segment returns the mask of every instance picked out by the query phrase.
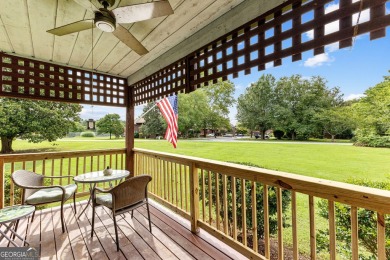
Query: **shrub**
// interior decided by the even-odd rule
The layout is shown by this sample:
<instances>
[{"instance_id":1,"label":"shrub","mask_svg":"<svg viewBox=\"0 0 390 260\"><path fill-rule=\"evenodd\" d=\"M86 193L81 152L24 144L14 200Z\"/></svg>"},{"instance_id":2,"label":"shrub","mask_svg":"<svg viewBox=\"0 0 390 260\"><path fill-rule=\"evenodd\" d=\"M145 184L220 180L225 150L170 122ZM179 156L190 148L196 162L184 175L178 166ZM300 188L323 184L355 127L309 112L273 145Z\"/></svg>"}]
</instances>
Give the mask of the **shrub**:
<instances>
[{"instance_id":1,"label":"shrub","mask_svg":"<svg viewBox=\"0 0 390 260\"><path fill-rule=\"evenodd\" d=\"M364 256L359 254L359 259L377 259L377 237L376 233L377 229L377 214L373 211L360 208L358 210L359 229L358 236L360 243L358 244L368 252ZM352 259L351 250L351 219L350 214L351 207L347 205L339 203L335 203L335 214L337 226L336 228L337 250L345 259ZM381 189L390 190L390 182L380 182L365 180L351 179L346 182L358 185ZM317 250L327 252L329 249L329 229L321 230L317 233ZM328 211L328 205L327 200L321 200L318 202L319 210L319 215L325 219L329 220ZM390 230L386 228L386 254L389 260L390 252ZM386 224L390 221L390 217L386 215L385 220Z\"/></svg>"},{"instance_id":2,"label":"shrub","mask_svg":"<svg viewBox=\"0 0 390 260\"><path fill-rule=\"evenodd\" d=\"M82 137L95 137L95 133L90 131L86 132L83 132L79 135Z\"/></svg>"},{"instance_id":3,"label":"shrub","mask_svg":"<svg viewBox=\"0 0 390 260\"><path fill-rule=\"evenodd\" d=\"M273 133L274 137L279 140L284 136L284 131L280 130L274 130Z\"/></svg>"},{"instance_id":4,"label":"shrub","mask_svg":"<svg viewBox=\"0 0 390 260\"><path fill-rule=\"evenodd\" d=\"M137 132L134 132L134 138L140 138L140 136L139 132L135 131Z\"/></svg>"},{"instance_id":5,"label":"shrub","mask_svg":"<svg viewBox=\"0 0 390 260\"><path fill-rule=\"evenodd\" d=\"M371 134L372 135L364 136L356 136L354 145L358 146L377 147L385 147L390 148L390 136L382 136Z\"/></svg>"}]
</instances>

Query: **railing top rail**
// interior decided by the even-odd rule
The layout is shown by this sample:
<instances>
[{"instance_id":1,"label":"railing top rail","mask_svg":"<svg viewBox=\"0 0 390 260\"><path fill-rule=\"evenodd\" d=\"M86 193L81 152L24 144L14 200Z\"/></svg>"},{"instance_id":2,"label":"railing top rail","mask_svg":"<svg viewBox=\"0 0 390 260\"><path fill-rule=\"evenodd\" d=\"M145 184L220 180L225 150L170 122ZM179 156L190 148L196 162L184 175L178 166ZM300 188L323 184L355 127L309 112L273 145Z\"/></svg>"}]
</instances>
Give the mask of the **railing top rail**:
<instances>
[{"instance_id":1,"label":"railing top rail","mask_svg":"<svg viewBox=\"0 0 390 260\"><path fill-rule=\"evenodd\" d=\"M106 155L122 153L126 152L125 147L120 149L110 149L88 150L71 151L57 152L50 152L34 153L12 154L0 155L0 160L2 160L6 163L14 162L29 161L39 160L52 159L68 158L88 156L101 155Z\"/></svg>"},{"instance_id":2,"label":"railing top rail","mask_svg":"<svg viewBox=\"0 0 390 260\"><path fill-rule=\"evenodd\" d=\"M384 213L390 213L390 191L366 187L340 182L311 177L290 173L259 168L212 160L180 155L159 152L136 148L133 152L151 155L157 158L172 160L182 163L186 165L193 164L198 168L212 171L243 179L256 181L265 184L286 189L313 196L347 204L353 206L364 208Z\"/></svg>"}]
</instances>

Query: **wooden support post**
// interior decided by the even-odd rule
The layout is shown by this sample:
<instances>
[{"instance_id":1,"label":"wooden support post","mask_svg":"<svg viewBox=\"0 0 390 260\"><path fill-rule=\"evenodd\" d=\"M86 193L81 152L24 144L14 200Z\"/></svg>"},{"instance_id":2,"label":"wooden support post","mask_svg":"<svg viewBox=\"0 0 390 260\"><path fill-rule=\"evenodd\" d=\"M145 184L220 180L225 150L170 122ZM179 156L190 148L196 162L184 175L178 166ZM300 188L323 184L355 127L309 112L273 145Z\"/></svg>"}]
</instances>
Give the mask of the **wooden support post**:
<instances>
[{"instance_id":1,"label":"wooden support post","mask_svg":"<svg viewBox=\"0 0 390 260\"><path fill-rule=\"evenodd\" d=\"M4 166L4 159L1 159L0 157L0 209L4 208L4 191L5 193L4 180L5 175Z\"/></svg>"},{"instance_id":2,"label":"wooden support post","mask_svg":"<svg viewBox=\"0 0 390 260\"><path fill-rule=\"evenodd\" d=\"M190 167L190 172L191 176L190 181L190 205L191 225L191 232L193 233L197 233L199 232L198 223L197 224L199 217L199 188L198 169L193 162Z\"/></svg>"},{"instance_id":3,"label":"wooden support post","mask_svg":"<svg viewBox=\"0 0 390 260\"><path fill-rule=\"evenodd\" d=\"M125 135L126 153L126 169L130 171L130 177L134 176L134 154L133 150L134 146L134 122L135 124L134 115L134 89L130 87L129 86L128 95L126 109L126 131Z\"/></svg>"}]
</instances>

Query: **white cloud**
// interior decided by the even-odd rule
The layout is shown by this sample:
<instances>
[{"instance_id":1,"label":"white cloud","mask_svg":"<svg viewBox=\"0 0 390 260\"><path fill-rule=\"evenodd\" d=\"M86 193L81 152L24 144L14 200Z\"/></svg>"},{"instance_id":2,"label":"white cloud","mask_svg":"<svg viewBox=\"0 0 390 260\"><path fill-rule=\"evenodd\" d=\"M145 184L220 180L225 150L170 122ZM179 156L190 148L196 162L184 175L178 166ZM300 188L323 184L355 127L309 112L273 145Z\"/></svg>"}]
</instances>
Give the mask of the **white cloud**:
<instances>
[{"instance_id":1,"label":"white cloud","mask_svg":"<svg viewBox=\"0 0 390 260\"><path fill-rule=\"evenodd\" d=\"M331 58L328 53L323 53L307 59L304 63L304 66L307 67L317 67L321 66L325 64L328 64L334 61L335 60L332 56Z\"/></svg>"},{"instance_id":2,"label":"white cloud","mask_svg":"<svg viewBox=\"0 0 390 260\"><path fill-rule=\"evenodd\" d=\"M365 96L364 94L351 94L346 97L344 97L344 100L347 101L352 100L359 99Z\"/></svg>"},{"instance_id":3,"label":"white cloud","mask_svg":"<svg viewBox=\"0 0 390 260\"><path fill-rule=\"evenodd\" d=\"M79 116L83 119L92 119L97 120L103 117L108 114L114 114L112 113L119 114L121 119L121 120L125 120L126 116L126 110L125 108L111 107L103 106L99 106L93 105L95 106L88 105L84 105L82 110Z\"/></svg>"}]
</instances>

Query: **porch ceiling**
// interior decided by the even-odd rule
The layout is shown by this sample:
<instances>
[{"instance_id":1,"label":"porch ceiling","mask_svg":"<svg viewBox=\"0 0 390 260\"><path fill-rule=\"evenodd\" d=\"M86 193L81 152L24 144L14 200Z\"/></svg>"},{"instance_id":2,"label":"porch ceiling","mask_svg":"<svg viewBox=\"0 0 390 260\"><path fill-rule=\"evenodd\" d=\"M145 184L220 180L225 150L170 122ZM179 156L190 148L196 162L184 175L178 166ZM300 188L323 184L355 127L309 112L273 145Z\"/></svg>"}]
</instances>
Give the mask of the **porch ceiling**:
<instances>
[{"instance_id":1,"label":"porch ceiling","mask_svg":"<svg viewBox=\"0 0 390 260\"><path fill-rule=\"evenodd\" d=\"M51 62L87 69L92 69L92 57L93 55L93 67L100 72L128 77L143 68L148 67L148 73L152 73L210 42L220 36L284 2L280 0L273 1L259 0L169 0L175 14L131 24L122 24L150 51L146 55L140 56L126 46L110 33L104 33L98 29L88 30L63 36L55 36L46 32L47 30L80 20L92 18L93 14L82 7L73 0L42 0L38 1L28 0L21 1L9 0L0 0L0 51ZM120 6L149 2L151 0L118 0ZM182 52L172 51L176 54L159 61L160 56L179 45ZM198 37L201 29L202 36ZM94 46L92 55L92 44Z\"/></svg>"}]
</instances>

